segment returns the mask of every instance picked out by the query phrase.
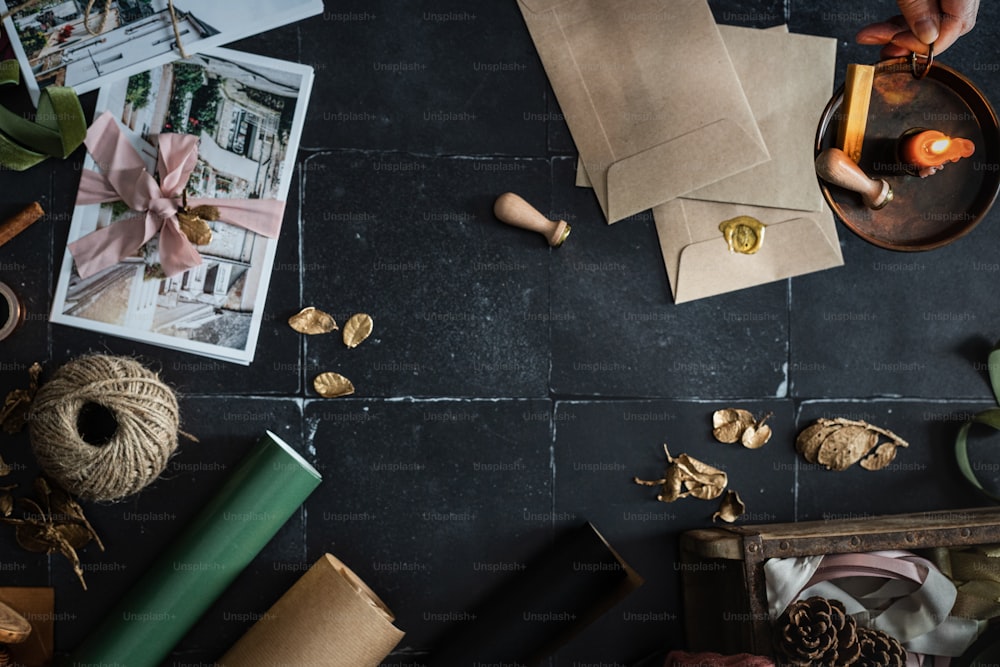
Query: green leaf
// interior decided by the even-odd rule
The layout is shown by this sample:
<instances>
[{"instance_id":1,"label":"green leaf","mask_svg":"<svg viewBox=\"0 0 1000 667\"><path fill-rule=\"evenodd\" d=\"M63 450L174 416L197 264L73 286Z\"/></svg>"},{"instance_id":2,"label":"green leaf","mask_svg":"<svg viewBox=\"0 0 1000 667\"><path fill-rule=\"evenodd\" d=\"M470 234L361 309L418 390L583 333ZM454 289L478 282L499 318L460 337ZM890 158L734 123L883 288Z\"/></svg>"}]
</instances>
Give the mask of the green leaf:
<instances>
[{"instance_id":1,"label":"green leaf","mask_svg":"<svg viewBox=\"0 0 1000 667\"><path fill-rule=\"evenodd\" d=\"M968 433L974 423L985 424L996 430L1000 430L1000 408L991 408L976 415L962 426L956 437L955 450L957 464L962 474L969 483L994 501L1000 502L1000 497L986 490L976 476L968 455ZM992 354L991 356L991 376L992 372Z\"/></svg>"},{"instance_id":2,"label":"green leaf","mask_svg":"<svg viewBox=\"0 0 1000 667\"><path fill-rule=\"evenodd\" d=\"M988 371L993 392L996 400L1000 405L1000 342L990 354L988 358Z\"/></svg>"}]
</instances>

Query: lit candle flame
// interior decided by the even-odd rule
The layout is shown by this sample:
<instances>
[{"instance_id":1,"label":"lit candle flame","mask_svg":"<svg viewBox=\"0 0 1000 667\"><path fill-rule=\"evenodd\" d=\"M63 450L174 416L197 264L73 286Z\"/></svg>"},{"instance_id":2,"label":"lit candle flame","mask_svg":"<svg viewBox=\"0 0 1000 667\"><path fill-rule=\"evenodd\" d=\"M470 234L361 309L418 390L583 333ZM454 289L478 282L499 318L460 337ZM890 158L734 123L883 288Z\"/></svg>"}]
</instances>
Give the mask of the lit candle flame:
<instances>
[{"instance_id":1,"label":"lit candle flame","mask_svg":"<svg viewBox=\"0 0 1000 667\"><path fill-rule=\"evenodd\" d=\"M930 151L935 154L941 154L945 152L948 148L951 142L949 139L940 139L930 144Z\"/></svg>"}]
</instances>

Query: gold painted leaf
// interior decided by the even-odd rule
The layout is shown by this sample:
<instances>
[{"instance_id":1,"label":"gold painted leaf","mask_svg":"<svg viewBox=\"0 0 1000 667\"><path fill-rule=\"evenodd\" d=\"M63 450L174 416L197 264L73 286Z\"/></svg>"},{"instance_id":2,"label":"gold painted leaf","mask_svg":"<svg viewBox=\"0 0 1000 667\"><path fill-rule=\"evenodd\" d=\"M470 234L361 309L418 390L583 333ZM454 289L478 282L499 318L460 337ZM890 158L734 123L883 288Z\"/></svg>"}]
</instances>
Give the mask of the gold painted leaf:
<instances>
[{"instance_id":1,"label":"gold painted leaf","mask_svg":"<svg viewBox=\"0 0 1000 667\"><path fill-rule=\"evenodd\" d=\"M842 427L829 435L824 442L820 449L817 462L832 470L841 471L846 469L857 462L876 446L878 439L878 434L868 431L862 427L850 425Z\"/></svg>"},{"instance_id":2,"label":"gold painted leaf","mask_svg":"<svg viewBox=\"0 0 1000 667\"><path fill-rule=\"evenodd\" d=\"M178 211L176 215L178 220L180 229L186 238L194 245L206 245L210 243L212 239L212 230L205 220L199 215L193 211Z\"/></svg>"},{"instance_id":3,"label":"gold painted leaf","mask_svg":"<svg viewBox=\"0 0 1000 667\"><path fill-rule=\"evenodd\" d=\"M771 417L773 413L768 413L758 419L745 409L729 408L719 410L713 413L713 435L719 441L725 443L733 443L740 442L749 449L757 449L763 446L770 438L772 433L770 427L765 425L766 420Z\"/></svg>"},{"instance_id":4,"label":"gold painted leaf","mask_svg":"<svg viewBox=\"0 0 1000 667\"><path fill-rule=\"evenodd\" d=\"M747 428L743 433L741 440L744 447L751 449L758 449L764 446L771 438L772 432L771 427L761 422L759 422Z\"/></svg>"},{"instance_id":5,"label":"gold painted leaf","mask_svg":"<svg viewBox=\"0 0 1000 667\"><path fill-rule=\"evenodd\" d=\"M825 419L821 419L809 426L800 433L796 440L796 449L809 463L816 463L820 449L827 436L839 427L830 424L830 420Z\"/></svg>"},{"instance_id":6,"label":"gold painted leaf","mask_svg":"<svg viewBox=\"0 0 1000 667\"><path fill-rule=\"evenodd\" d=\"M322 396L326 398L333 398L353 394L355 389L350 380L340 374L333 372L324 372L316 377L313 384L316 391Z\"/></svg>"},{"instance_id":7,"label":"gold painted leaf","mask_svg":"<svg viewBox=\"0 0 1000 667\"><path fill-rule=\"evenodd\" d=\"M647 486L661 486L661 491L656 498L663 502L672 502L680 498L691 496L702 499L713 499L721 495L728 482L726 473L685 454L674 457L670 455L666 445L663 446L668 460L668 466L662 479L648 481L635 477L633 482Z\"/></svg>"},{"instance_id":8,"label":"gold painted leaf","mask_svg":"<svg viewBox=\"0 0 1000 667\"><path fill-rule=\"evenodd\" d=\"M342 333L344 344L349 348L353 348L358 346L362 342L369 337L373 329L373 320L369 315L362 313L357 313L350 318L345 325Z\"/></svg>"},{"instance_id":9,"label":"gold painted leaf","mask_svg":"<svg viewBox=\"0 0 1000 667\"><path fill-rule=\"evenodd\" d=\"M889 442L883 442L869 455L861 460L858 464L863 468L870 471L881 470L891 463L895 458L897 450L896 444Z\"/></svg>"},{"instance_id":10,"label":"gold painted leaf","mask_svg":"<svg viewBox=\"0 0 1000 667\"><path fill-rule=\"evenodd\" d=\"M908 443L893 432L860 420L852 420L844 418L821 418L803 430L796 439L796 450L804 456L807 461L821 464L832 470L841 471L860 461L863 468L869 470L877 470L885 467L893 460L898 447L907 447ZM880 436L886 437L890 440L879 445Z\"/></svg>"},{"instance_id":11,"label":"gold painted leaf","mask_svg":"<svg viewBox=\"0 0 1000 667\"><path fill-rule=\"evenodd\" d=\"M296 314L289 318L288 323L297 332L310 335L323 334L331 332L338 329L336 322L332 316L325 312L314 307L310 306L303 309Z\"/></svg>"},{"instance_id":12,"label":"gold painted leaf","mask_svg":"<svg viewBox=\"0 0 1000 667\"><path fill-rule=\"evenodd\" d=\"M732 523L745 513L746 508L744 503L737 492L733 490L728 490L721 503L719 510L713 514L712 520L721 519L728 523Z\"/></svg>"},{"instance_id":13,"label":"gold painted leaf","mask_svg":"<svg viewBox=\"0 0 1000 667\"><path fill-rule=\"evenodd\" d=\"M57 528L69 544L75 548L79 548L94 540L97 546L103 551L104 546L97 533L86 517L81 506L69 492L59 486L51 486L49 492L49 499L52 516L66 522L58 525Z\"/></svg>"},{"instance_id":14,"label":"gold painted leaf","mask_svg":"<svg viewBox=\"0 0 1000 667\"><path fill-rule=\"evenodd\" d=\"M728 408L713 412L713 435L719 441L725 443L734 443L739 441L744 431L756 422L753 416L748 410Z\"/></svg>"}]
</instances>

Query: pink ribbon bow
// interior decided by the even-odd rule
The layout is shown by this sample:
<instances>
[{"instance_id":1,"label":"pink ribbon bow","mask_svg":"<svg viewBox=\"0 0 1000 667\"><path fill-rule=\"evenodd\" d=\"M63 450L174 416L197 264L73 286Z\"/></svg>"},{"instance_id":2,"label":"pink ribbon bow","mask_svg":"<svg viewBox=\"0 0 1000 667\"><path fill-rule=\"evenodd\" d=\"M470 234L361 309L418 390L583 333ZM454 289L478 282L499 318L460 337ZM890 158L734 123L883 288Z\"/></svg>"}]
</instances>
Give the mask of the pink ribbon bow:
<instances>
[{"instance_id":1,"label":"pink ribbon bow","mask_svg":"<svg viewBox=\"0 0 1000 667\"><path fill-rule=\"evenodd\" d=\"M158 233L160 263L166 276L173 276L201 264L202 259L195 247L182 232L176 215L181 206L180 197L197 162L198 138L192 135L161 133L158 140L159 153L157 171L159 182L148 172L141 157L123 133L110 112L103 112L88 129L85 145L102 171L83 170L76 204L91 204L122 201L138 214L85 235L68 246L82 278L88 277L134 254ZM219 219L270 238L276 238L281 226L285 202L271 199L211 199L189 198L188 206L212 205L220 211Z\"/></svg>"}]
</instances>

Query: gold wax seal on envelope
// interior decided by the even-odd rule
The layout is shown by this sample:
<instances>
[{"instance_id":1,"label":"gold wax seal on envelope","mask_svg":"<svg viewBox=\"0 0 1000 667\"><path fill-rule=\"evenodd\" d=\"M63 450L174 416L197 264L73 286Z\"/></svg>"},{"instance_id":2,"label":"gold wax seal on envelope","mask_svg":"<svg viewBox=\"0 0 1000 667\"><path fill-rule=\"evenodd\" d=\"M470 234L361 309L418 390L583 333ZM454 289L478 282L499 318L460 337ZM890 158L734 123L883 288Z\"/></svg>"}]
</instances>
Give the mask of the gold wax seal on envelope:
<instances>
[{"instance_id":1,"label":"gold wax seal on envelope","mask_svg":"<svg viewBox=\"0 0 1000 667\"><path fill-rule=\"evenodd\" d=\"M738 216L720 223L719 228L723 234L730 251L745 254L754 254L762 247L765 229L765 225L755 218L748 216Z\"/></svg>"}]
</instances>

